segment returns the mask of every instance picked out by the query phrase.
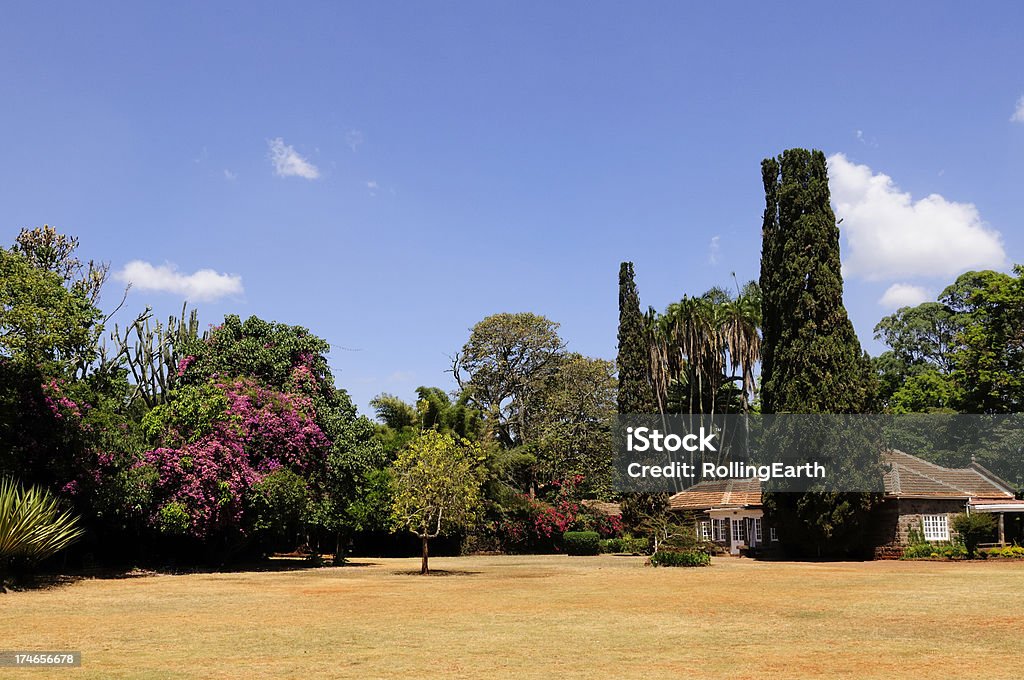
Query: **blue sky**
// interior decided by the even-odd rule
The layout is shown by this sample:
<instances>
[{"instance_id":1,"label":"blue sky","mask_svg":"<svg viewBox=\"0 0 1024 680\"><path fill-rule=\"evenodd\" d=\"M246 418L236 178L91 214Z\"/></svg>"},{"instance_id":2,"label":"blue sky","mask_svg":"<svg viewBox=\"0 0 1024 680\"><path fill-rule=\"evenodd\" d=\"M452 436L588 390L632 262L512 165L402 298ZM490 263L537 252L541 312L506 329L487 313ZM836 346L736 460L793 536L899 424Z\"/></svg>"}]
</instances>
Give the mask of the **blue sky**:
<instances>
[{"instance_id":1,"label":"blue sky","mask_svg":"<svg viewBox=\"0 0 1024 680\"><path fill-rule=\"evenodd\" d=\"M643 303L661 309L674 299L758 275L762 194L759 160L793 146L820 148L830 156L834 198L842 223L847 306L864 343L877 353L870 328L896 305L934 295L960 271L1024 261L1024 54L1020 39L1024 7L1012 2L973 11L963 3L721 4L571 2L549 3L126 3L7 4L0 22L0 238L9 244L20 227L50 224L82 238L82 252L135 282L121 321L150 304L165 317L190 296L206 324L233 312L307 326L332 343L331 365L362 409L380 391L410 397L417 384L452 386L446 369L474 323L492 312L533 311L558 321L571 349L595 356L614 357L618 262L634 260ZM121 298L113 281L102 302L110 309Z\"/></svg>"}]
</instances>

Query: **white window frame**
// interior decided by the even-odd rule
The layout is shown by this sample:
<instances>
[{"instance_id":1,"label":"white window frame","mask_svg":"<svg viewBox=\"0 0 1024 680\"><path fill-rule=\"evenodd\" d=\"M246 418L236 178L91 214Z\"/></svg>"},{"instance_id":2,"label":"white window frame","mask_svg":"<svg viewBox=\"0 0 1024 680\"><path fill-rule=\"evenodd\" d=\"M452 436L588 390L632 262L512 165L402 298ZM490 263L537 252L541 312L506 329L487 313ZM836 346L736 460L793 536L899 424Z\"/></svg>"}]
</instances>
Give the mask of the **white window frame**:
<instances>
[{"instance_id":1,"label":"white window frame","mask_svg":"<svg viewBox=\"0 0 1024 680\"><path fill-rule=\"evenodd\" d=\"M769 528L770 541L774 542L778 542L778 533L776 527L773 526Z\"/></svg>"},{"instance_id":2,"label":"white window frame","mask_svg":"<svg viewBox=\"0 0 1024 680\"><path fill-rule=\"evenodd\" d=\"M922 527L925 541L948 541L950 538L948 518L947 514L933 514L931 515L922 515Z\"/></svg>"},{"instance_id":3,"label":"white window frame","mask_svg":"<svg viewBox=\"0 0 1024 680\"><path fill-rule=\"evenodd\" d=\"M761 544L763 542L762 521L761 517L754 517L753 520L753 531L754 539L757 544Z\"/></svg>"},{"instance_id":4,"label":"white window frame","mask_svg":"<svg viewBox=\"0 0 1024 680\"><path fill-rule=\"evenodd\" d=\"M711 532L711 524L709 520L699 520L697 524L697 535L700 540L706 541L710 540Z\"/></svg>"},{"instance_id":5,"label":"white window frame","mask_svg":"<svg viewBox=\"0 0 1024 680\"><path fill-rule=\"evenodd\" d=\"M733 542L739 542L746 543L748 540L746 528L746 518L732 519Z\"/></svg>"},{"instance_id":6,"label":"white window frame","mask_svg":"<svg viewBox=\"0 0 1024 680\"><path fill-rule=\"evenodd\" d=\"M725 524L726 520L717 518L711 519L712 541L725 541Z\"/></svg>"}]
</instances>

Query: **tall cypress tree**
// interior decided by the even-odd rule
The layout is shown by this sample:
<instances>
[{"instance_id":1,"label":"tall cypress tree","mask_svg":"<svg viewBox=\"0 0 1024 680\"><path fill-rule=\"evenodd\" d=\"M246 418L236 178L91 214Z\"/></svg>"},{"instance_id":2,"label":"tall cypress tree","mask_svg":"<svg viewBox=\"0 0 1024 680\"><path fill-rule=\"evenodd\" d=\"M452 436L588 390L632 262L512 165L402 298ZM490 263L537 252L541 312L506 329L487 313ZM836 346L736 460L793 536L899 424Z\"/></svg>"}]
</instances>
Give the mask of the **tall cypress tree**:
<instances>
[{"instance_id":1,"label":"tall cypress tree","mask_svg":"<svg viewBox=\"0 0 1024 680\"><path fill-rule=\"evenodd\" d=\"M618 375L618 392L617 399L619 414L634 414L653 413L656 407L649 375L649 351L637 288L635 284L633 262L624 262L620 264L619 279L619 314L617 363Z\"/></svg>"},{"instance_id":2,"label":"tall cypress tree","mask_svg":"<svg viewBox=\"0 0 1024 680\"><path fill-rule=\"evenodd\" d=\"M619 274L619 315L617 363L618 377L617 407L620 415L656 413L657 407L650 378L649 345L645 329L645 321L640 309L640 302L634 276L633 262L621 262ZM668 511L668 493L634 493L623 496L621 504L623 522L631 531L643 533L644 526L656 518L665 516Z\"/></svg>"},{"instance_id":3,"label":"tall cypress tree","mask_svg":"<svg viewBox=\"0 0 1024 680\"><path fill-rule=\"evenodd\" d=\"M872 371L843 305L839 247L839 231L831 207L825 156L820 150L791 149L761 162L766 202L764 217L760 285L762 293L762 413L789 413L857 414L872 411L875 390ZM770 519L778 526L783 544L793 552L822 555L848 554L862 550L867 515L879 497L871 493L840 493L825 490L806 493L765 493L765 505ZM849 478L880 479L876 443L860 437L854 441L843 441L838 454Z\"/></svg>"}]
</instances>

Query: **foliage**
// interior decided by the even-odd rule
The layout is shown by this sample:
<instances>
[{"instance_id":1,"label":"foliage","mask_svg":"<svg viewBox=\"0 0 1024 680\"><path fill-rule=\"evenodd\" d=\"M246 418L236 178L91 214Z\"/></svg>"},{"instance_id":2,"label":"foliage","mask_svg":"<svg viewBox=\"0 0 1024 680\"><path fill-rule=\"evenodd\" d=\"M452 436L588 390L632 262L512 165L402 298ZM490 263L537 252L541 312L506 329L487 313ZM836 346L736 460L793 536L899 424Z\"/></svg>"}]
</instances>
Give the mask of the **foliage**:
<instances>
[{"instance_id":1,"label":"foliage","mask_svg":"<svg viewBox=\"0 0 1024 680\"><path fill-rule=\"evenodd\" d=\"M557 332L558 324L538 315L527 313L498 314L487 317L473 327L469 339L453 361L453 374L471 403L491 420L494 433L505 447L511 448L524 443L524 432L529 429L532 414L526 407L530 394L541 385L555 368L555 361L564 345Z\"/></svg>"},{"instance_id":2,"label":"foliage","mask_svg":"<svg viewBox=\"0 0 1024 680\"><path fill-rule=\"evenodd\" d=\"M421 539L423 550L422 573L428 573L428 540L440 535L471 525L477 514L480 502L480 481L478 469L481 459L480 448L470 442L428 429L410 443L407 449L400 452L391 469L393 484L392 516L395 528L410 530Z\"/></svg>"},{"instance_id":3,"label":"foliage","mask_svg":"<svg viewBox=\"0 0 1024 680\"><path fill-rule=\"evenodd\" d=\"M0 248L0 355L31 366L39 366L57 375L69 375L74 370L91 362L96 356L95 341L101 330L101 314L84 292L65 288L63 279L55 272L35 267L30 260L20 253Z\"/></svg>"},{"instance_id":4,"label":"foliage","mask_svg":"<svg viewBox=\"0 0 1024 680\"><path fill-rule=\"evenodd\" d=\"M979 544L991 536L996 527L995 519L991 514L981 513L959 513L952 518L951 527L963 542L969 559L974 559Z\"/></svg>"},{"instance_id":5,"label":"foliage","mask_svg":"<svg viewBox=\"0 0 1024 680\"><path fill-rule=\"evenodd\" d=\"M986 558L1022 559L1024 559L1024 547L1017 545L1012 545L981 550L979 554Z\"/></svg>"},{"instance_id":6,"label":"foliage","mask_svg":"<svg viewBox=\"0 0 1024 680\"><path fill-rule=\"evenodd\" d=\"M559 550L559 538L567 531L594 531L604 538L621 535L623 525L619 515L605 515L591 509L580 501L579 493L586 485L582 474L563 480L554 480L547 488L551 496L546 500L536 499L524 494L516 497L516 502L505 509L500 519L489 527L504 548L516 552L552 552Z\"/></svg>"},{"instance_id":7,"label":"foliage","mask_svg":"<svg viewBox=\"0 0 1024 680\"><path fill-rule=\"evenodd\" d=\"M937 301L904 308L882 319L875 329L876 338L884 341L892 349L874 361L883 385L882 397L892 411L897 413L943 411L971 413L1017 413L1024 407L1024 380L1020 377L1024 368L1024 270L1015 266L1013 275L991 271L975 271L964 273L941 293Z\"/></svg>"},{"instance_id":8,"label":"foliage","mask_svg":"<svg viewBox=\"0 0 1024 680\"><path fill-rule=\"evenodd\" d=\"M280 468L271 472L253 485L250 493L249 504L253 515L252 528L257 532L263 533L272 540L281 540L297 532L305 515L309 499L309 488L305 478L293 470L286 468Z\"/></svg>"},{"instance_id":9,"label":"foliage","mask_svg":"<svg viewBox=\"0 0 1024 680\"><path fill-rule=\"evenodd\" d=\"M580 478L585 484L577 492L596 497L607 497L611 492L612 421L615 413L616 381L612 362L588 358L574 352L557 357L555 370L524 400L529 411L534 414L525 433L530 443L529 450L535 458L535 481L541 484L561 479Z\"/></svg>"},{"instance_id":10,"label":"foliage","mask_svg":"<svg viewBox=\"0 0 1024 680\"><path fill-rule=\"evenodd\" d=\"M863 353L844 306L839 249L839 231L831 208L825 157L822 152L791 148L778 157L761 162L766 200L764 215L760 287L762 298L762 413L865 413L874 409L876 387L869 361ZM806 493L767 492L763 495L768 519L779 528L780 542L790 551L824 555L844 555L861 551L869 514L878 501L877 494L835 493L821 487ZM786 452L794 458L809 461L823 444L849 453L846 465L870 482L881 478L878 444L870 441L838 442L824 434L822 441L796 442L801 448Z\"/></svg>"},{"instance_id":11,"label":"foliage","mask_svg":"<svg viewBox=\"0 0 1024 680\"><path fill-rule=\"evenodd\" d=\"M961 559L966 558L968 554L965 546L960 543L926 543L907 545L903 550L902 559L910 560L919 559Z\"/></svg>"},{"instance_id":12,"label":"foliage","mask_svg":"<svg viewBox=\"0 0 1024 680\"><path fill-rule=\"evenodd\" d=\"M59 501L47 491L37 486L24 487L10 478L5 478L0 481L0 590L7 573L12 567L30 566L62 550L79 538L83 532L79 525L79 519L68 511L61 509Z\"/></svg>"},{"instance_id":13,"label":"foliage","mask_svg":"<svg viewBox=\"0 0 1024 680\"><path fill-rule=\"evenodd\" d=\"M599 533L595 531L567 531L562 536L562 540L563 546L567 555L581 556L588 555L596 555L600 553L600 542L601 538Z\"/></svg>"},{"instance_id":14,"label":"foliage","mask_svg":"<svg viewBox=\"0 0 1024 680\"><path fill-rule=\"evenodd\" d=\"M182 397L147 414L146 428L157 447L147 451L137 465L155 470L152 524L162 530L172 527L175 533L186 524L189 535L202 539L224 532L246 532L245 522L252 491L270 474L283 468L302 473L319 464L331 444L315 421L315 413L310 399L301 395L284 393L261 386L250 379L238 379L182 389ZM173 524L166 523L167 504L173 504Z\"/></svg>"},{"instance_id":15,"label":"foliage","mask_svg":"<svg viewBox=\"0 0 1024 680\"><path fill-rule=\"evenodd\" d=\"M711 557L707 552L696 550L681 551L671 550L659 550L650 557L650 561L651 565L657 567L661 566L672 567L695 567L710 566L711 562Z\"/></svg>"},{"instance_id":16,"label":"foliage","mask_svg":"<svg viewBox=\"0 0 1024 680\"><path fill-rule=\"evenodd\" d=\"M645 538L620 537L616 538L601 539L600 544L600 549L602 553L621 553L642 555L649 554L651 550L651 544L649 540Z\"/></svg>"},{"instance_id":17,"label":"foliage","mask_svg":"<svg viewBox=\"0 0 1024 680\"><path fill-rule=\"evenodd\" d=\"M620 264L619 277L619 313L617 365L618 373L617 411L621 414L633 414L654 413L656 406L650 382L649 363L650 359L647 335L634 276L633 262L624 262Z\"/></svg>"},{"instance_id":18,"label":"foliage","mask_svg":"<svg viewBox=\"0 0 1024 680\"><path fill-rule=\"evenodd\" d=\"M664 314L659 315L650 310L647 319L651 348L651 377L659 410L664 413L707 413L748 412L755 392L754 370L760 360L761 344L759 329L761 314L761 297L759 285L751 280L734 296L720 288L713 288L698 297L685 296L679 302L669 305Z\"/></svg>"},{"instance_id":19,"label":"foliage","mask_svg":"<svg viewBox=\"0 0 1024 680\"><path fill-rule=\"evenodd\" d=\"M663 517L669 513L669 495L665 493L633 493L625 496L621 502L622 519L624 527L631 532L638 532L642 526L648 523L653 519Z\"/></svg>"}]
</instances>

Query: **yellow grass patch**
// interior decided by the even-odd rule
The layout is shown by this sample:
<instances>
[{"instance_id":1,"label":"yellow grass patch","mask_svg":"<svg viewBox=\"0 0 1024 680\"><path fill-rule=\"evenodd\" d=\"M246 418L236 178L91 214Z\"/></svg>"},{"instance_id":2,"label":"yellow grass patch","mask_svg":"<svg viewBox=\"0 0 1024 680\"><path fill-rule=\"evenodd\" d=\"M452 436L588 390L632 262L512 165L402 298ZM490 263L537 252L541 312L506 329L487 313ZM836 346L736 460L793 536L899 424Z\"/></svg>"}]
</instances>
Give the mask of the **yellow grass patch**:
<instances>
[{"instance_id":1,"label":"yellow grass patch","mask_svg":"<svg viewBox=\"0 0 1024 680\"><path fill-rule=\"evenodd\" d=\"M417 559L361 559L362 566L291 571L160 576L117 580L87 580L48 590L0 595L0 649L81 650L83 668L48 671L51 676L91 678L259 677L497 677L536 678L615 677L761 678L852 677L1004 677L1017 664L1024 630L1024 563L885 562L824 564L768 563L717 557L709 569L644 568L641 557L484 556L431 559L431 567L449 573L428 577L407 574L418 567ZM35 672L7 670L8 676L27 677Z\"/></svg>"}]
</instances>

